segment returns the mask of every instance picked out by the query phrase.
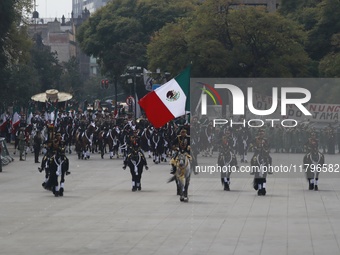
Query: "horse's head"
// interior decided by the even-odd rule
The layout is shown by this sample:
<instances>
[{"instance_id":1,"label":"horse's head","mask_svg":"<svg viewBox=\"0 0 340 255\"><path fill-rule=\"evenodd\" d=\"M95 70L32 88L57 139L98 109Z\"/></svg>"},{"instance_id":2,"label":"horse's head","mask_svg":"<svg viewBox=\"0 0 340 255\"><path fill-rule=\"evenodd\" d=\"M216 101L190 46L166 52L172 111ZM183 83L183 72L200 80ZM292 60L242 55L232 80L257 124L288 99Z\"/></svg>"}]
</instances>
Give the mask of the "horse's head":
<instances>
[{"instance_id":1,"label":"horse's head","mask_svg":"<svg viewBox=\"0 0 340 255\"><path fill-rule=\"evenodd\" d=\"M180 168L185 167L187 161L187 157L186 154L182 153L179 153L177 158L177 162L179 163L177 163Z\"/></svg>"},{"instance_id":2,"label":"horse's head","mask_svg":"<svg viewBox=\"0 0 340 255\"><path fill-rule=\"evenodd\" d=\"M138 149L131 148L130 159L133 161L138 161L140 155Z\"/></svg>"},{"instance_id":3,"label":"horse's head","mask_svg":"<svg viewBox=\"0 0 340 255\"><path fill-rule=\"evenodd\" d=\"M258 162L263 165L266 165L270 163L270 160L269 151L265 149L263 148L264 147L260 148L258 156Z\"/></svg>"},{"instance_id":4,"label":"horse's head","mask_svg":"<svg viewBox=\"0 0 340 255\"><path fill-rule=\"evenodd\" d=\"M95 129L95 124L96 123L92 122L88 125L87 130L90 134L94 133Z\"/></svg>"},{"instance_id":5,"label":"horse's head","mask_svg":"<svg viewBox=\"0 0 340 255\"><path fill-rule=\"evenodd\" d=\"M320 159L321 159L321 155L318 150L319 149L314 148L310 151L309 155L312 162L319 163Z\"/></svg>"}]
</instances>

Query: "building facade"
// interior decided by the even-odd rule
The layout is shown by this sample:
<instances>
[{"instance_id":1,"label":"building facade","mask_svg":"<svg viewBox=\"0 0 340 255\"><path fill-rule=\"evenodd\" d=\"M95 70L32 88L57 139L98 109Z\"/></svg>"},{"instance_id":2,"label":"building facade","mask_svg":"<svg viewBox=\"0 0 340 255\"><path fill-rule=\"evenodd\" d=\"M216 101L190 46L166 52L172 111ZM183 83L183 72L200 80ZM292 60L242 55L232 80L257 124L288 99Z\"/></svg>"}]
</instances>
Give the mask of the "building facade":
<instances>
[{"instance_id":1,"label":"building facade","mask_svg":"<svg viewBox=\"0 0 340 255\"><path fill-rule=\"evenodd\" d=\"M279 7L281 0L234 0L232 5L237 5L254 6L262 6L266 7L269 12L275 12Z\"/></svg>"},{"instance_id":2,"label":"building facade","mask_svg":"<svg viewBox=\"0 0 340 255\"><path fill-rule=\"evenodd\" d=\"M96 10L106 5L109 0L72 0L72 5L73 17L77 18L77 17L81 16L84 9L86 8L90 13L94 13Z\"/></svg>"}]
</instances>

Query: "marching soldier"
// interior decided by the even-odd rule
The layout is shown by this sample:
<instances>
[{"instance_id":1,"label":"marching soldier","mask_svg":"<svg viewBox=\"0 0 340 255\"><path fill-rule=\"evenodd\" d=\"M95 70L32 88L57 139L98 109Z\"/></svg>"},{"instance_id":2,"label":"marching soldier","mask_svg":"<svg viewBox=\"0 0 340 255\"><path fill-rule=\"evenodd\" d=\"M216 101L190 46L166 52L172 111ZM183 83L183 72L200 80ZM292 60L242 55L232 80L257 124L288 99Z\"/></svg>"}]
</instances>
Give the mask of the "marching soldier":
<instances>
[{"instance_id":1,"label":"marching soldier","mask_svg":"<svg viewBox=\"0 0 340 255\"><path fill-rule=\"evenodd\" d=\"M327 145L328 151L327 149L328 154L335 154L335 131L333 127L332 127L330 123L328 129L327 143Z\"/></svg>"}]
</instances>

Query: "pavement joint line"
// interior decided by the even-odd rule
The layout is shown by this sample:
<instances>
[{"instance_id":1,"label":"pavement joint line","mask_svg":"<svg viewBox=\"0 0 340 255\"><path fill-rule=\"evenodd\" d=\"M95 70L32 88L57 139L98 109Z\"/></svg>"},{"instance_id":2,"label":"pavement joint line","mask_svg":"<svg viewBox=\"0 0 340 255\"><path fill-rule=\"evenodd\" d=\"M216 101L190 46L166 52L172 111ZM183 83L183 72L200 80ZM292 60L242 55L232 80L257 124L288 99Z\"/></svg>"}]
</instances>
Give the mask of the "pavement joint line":
<instances>
[{"instance_id":1,"label":"pavement joint line","mask_svg":"<svg viewBox=\"0 0 340 255\"><path fill-rule=\"evenodd\" d=\"M338 250L340 250L340 246L339 241L337 237L332 223L329 215L327 212L327 210L325 210L325 216L326 214L328 221L328 225L329 223L330 227L332 230L333 235L335 240L337 244ZM324 208L326 209L325 202L322 196L321 195L321 199L323 203Z\"/></svg>"},{"instance_id":2,"label":"pavement joint line","mask_svg":"<svg viewBox=\"0 0 340 255\"><path fill-rule=\"evenodd\" d=\"M235 255L236 249L237 251L238 244L239 244L242 233L248 219L252 208L256 197L254 195L252 202L250 206L245 220L241 229L239 236L238 236L236 244L232 254Z\"/></svg>"},{"instance_id":3,"label":"pavement joint line","mask_svg":"<svg viewBox=\"0 0 340 255\"><path fill-rule=\"evenodd\" d=\"M310 224L310 221L308 209L306 198L306 192L307 191L303 190L303 195L305 206L307 219L309 232L310 237L311 241L312 251L313 251L313 255L315 255L315 250L314 243L313 239L312 232ZM308 192L310 192L309 189Z\"/></svg>"}]
</instances>

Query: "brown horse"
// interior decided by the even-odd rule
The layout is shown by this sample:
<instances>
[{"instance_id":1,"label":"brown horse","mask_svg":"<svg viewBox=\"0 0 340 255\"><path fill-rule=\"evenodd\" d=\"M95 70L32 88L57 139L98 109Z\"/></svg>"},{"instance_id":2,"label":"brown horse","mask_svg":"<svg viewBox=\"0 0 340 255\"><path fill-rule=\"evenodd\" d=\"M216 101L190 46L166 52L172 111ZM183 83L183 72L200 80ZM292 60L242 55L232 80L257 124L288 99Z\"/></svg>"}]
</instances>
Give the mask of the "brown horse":
<instances>
[{"instance_id":1,"label":"brown horse","mask_svg":"<svg viewBox=\"0 0 340 255\"><path fill-rule=\"evenodd\" d=\"M78 159L85 159L85 160L90 158L90 152L92 145L93 134L95 130L95 125L96 124L92 123L90 124L89 124L86 130L82 132L81 130L78 130L75 135L75 148L78 155Z\"/></svg>"}]
</instances>

